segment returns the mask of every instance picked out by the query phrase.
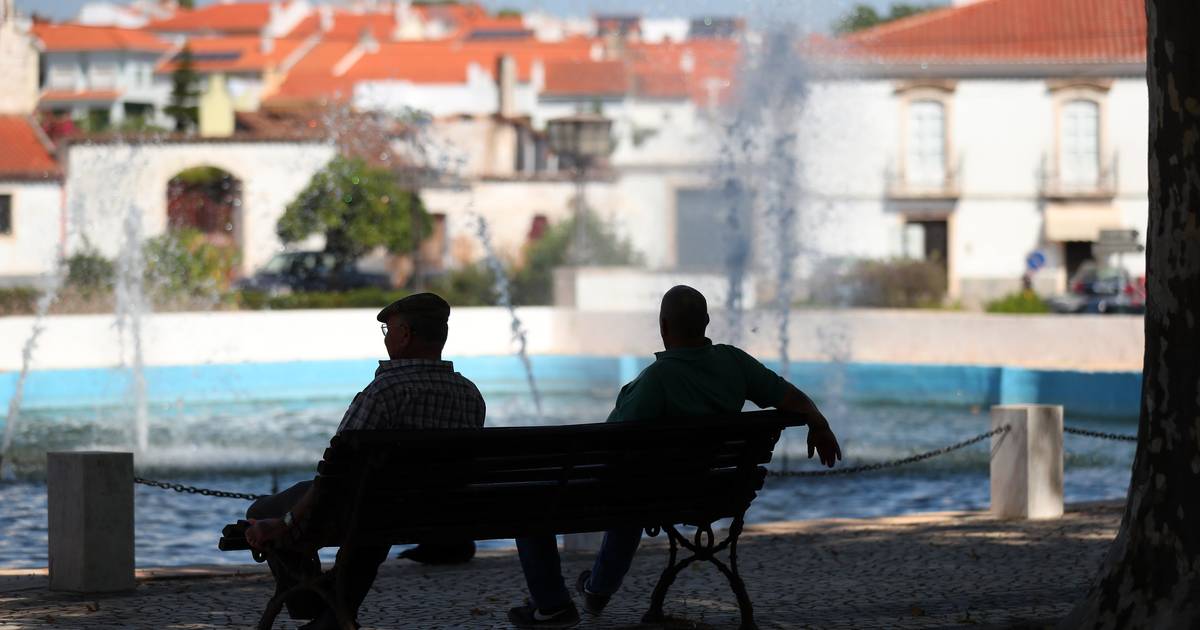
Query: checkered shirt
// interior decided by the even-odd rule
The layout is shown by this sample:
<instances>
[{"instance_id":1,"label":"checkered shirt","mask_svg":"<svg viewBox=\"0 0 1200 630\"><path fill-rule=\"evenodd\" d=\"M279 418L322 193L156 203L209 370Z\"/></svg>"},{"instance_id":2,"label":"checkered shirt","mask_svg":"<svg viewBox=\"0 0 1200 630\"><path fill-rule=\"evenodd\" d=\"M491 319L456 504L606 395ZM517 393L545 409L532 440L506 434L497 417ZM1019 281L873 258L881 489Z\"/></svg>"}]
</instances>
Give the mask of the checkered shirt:
<instances>
[{"instance_id":1,"label":"checkered shirt","mask_svg":"<svg viewBox=\"0 0 1200 630\"><path fill-rule=\"evenodd\" d=\"M373 381L353 399L338 428L338 432L350 430L479 428L483 426L485 415L485 403L476 386L468 379L454 371L452 362L426 359L398 359L380 362Z\"/></svg>"}]
</instances>

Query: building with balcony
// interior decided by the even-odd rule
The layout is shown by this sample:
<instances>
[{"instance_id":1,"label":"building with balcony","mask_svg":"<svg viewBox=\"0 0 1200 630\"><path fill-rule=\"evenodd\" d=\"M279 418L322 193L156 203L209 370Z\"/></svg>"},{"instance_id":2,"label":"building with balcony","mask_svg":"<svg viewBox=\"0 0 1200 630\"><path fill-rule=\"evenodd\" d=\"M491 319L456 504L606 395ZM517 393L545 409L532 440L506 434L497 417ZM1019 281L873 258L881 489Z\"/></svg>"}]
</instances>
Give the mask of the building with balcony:
<instances>
[{"instance_id":1,"label":"building with balcony","mask_svg":"<svg viewBox=\"0 0 1200 630\"><path fill-rule=\"evenodd\" d=\"M1089 258L1102 230L1132 229L1144 237L1147 217L1145 42L1144 6L1137 0L960 0L953 5L829 41L813 42L814 76L802 133L812 150L804 159L808 186L831 217L817 238L821 251L830 256L936 258L945 264L950 298L973 306L1020 287L1028 256L1038 251L1047 263L1030 275L1035 287L1045 294L1065 289L1069 277ZM1130 255L1123 262L1133 275L1144 272L1144 260Z\"/></svg>"}]
</instances>

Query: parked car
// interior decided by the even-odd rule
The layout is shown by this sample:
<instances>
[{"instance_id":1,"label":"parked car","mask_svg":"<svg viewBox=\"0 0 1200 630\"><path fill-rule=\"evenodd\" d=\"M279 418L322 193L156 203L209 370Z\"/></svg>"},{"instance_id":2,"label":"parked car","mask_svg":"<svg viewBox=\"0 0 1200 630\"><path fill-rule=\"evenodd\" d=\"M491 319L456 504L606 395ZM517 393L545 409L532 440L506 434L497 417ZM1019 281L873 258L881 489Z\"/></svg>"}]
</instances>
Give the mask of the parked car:
<instances>
[{"instance_id":1,"label":"parked car","mask_svg":"<svg viewBox=\"0 0 1200 630\"><path fill-rule=\"evenodd\" d=\"M274 295L310 291L340 291L370 287L392 289L391 277L386 273L362 270L356 265L339 268L333 255L318 251L296 251L276 254L254 274L238 281L234 284L238 289L262 291Z\"/></svg>"},{"instance_id":2,"label":"parked car","mask_svg":"<svg viewBox=\"0 0 1200 630\"><path fill-rule=\"evenodd\" d=\"M1068 283L1068 293L1050 298L1049 303L1052 310L1061 313L1088 313L1105 314L1128 313L1140 314L1145 312L1145 302L1146 290L1144 277L1133 278L1124 268L1102 266L1092 263L1084 263Z\"/></svg>"}]
</instances>

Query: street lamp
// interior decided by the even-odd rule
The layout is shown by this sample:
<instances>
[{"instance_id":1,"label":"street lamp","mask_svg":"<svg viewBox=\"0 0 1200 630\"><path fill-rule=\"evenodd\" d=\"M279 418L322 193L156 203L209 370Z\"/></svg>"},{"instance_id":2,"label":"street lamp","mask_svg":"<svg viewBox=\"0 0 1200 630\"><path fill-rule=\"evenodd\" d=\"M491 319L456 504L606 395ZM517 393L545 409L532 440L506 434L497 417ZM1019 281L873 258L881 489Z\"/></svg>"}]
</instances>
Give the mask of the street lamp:
<instances>
[{"instance_id":1,"label":"street lamp","mask_svg":"<svg viewBox=\"0 0 1200 630\"><path fill-rule=\"evenodd\" d=\"M550 148L557 155L570 161L576 184L575 206L574 210L575 228L569 262L577 266L588 262L589 257L587 242L587 209L585 201L585 186L587 171L597 159L607 156L613 149L611 131L612 121L598 114L581 113L575 115L549 120L547 126Z\"/></svg>"}]
</instances>

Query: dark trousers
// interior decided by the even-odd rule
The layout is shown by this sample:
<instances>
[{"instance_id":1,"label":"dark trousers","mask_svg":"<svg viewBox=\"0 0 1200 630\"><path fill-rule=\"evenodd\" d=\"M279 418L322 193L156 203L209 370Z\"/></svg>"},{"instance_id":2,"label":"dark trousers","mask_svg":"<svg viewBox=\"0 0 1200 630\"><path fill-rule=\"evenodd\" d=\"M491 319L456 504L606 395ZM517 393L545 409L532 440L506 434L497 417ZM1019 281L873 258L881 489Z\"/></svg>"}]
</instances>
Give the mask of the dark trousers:
<instances>
[{"instance_id":1,"label":"dark trousers","mask_svg":"<svg viewBox=\"0 0 1200 630\"><path fill-rule=\"evenodd\" d=\"M337 566L347 569L348 583L339 585L344 591L349 612L355 617L377 574L378 567L387 557L390 547L386 545L373 545L339 549L336 559ZM303 481L279 493L256 500L247 511L247 519L280 518L295 506L312 485L313 481ZM294 567L303 566L309 559L305 553L283 549L277 552L278 558L272 557L268 562L280 592L296 585L297 581L280 568L282 563ZM314 593L306 592L288 599L287 605L288 611L293 618L315 618L324 608L323 602Z\"/></svg>"},{"instance_id":2,"label":"dark trousers","mask_svg":"<svg viewBox=\"0 0 1200 630\"><path fill-rule=\"evenodd\" d=\"M545 611L554 610L565 607L572 599L563 579L557 542L554 535L516 538L520 560L532 601L539 608ZM641 539L642 528L607 531L594 563L589 581L585 588L591 592L610 596L617 591L630 566Z\"/></svg>"}]
</instances>

